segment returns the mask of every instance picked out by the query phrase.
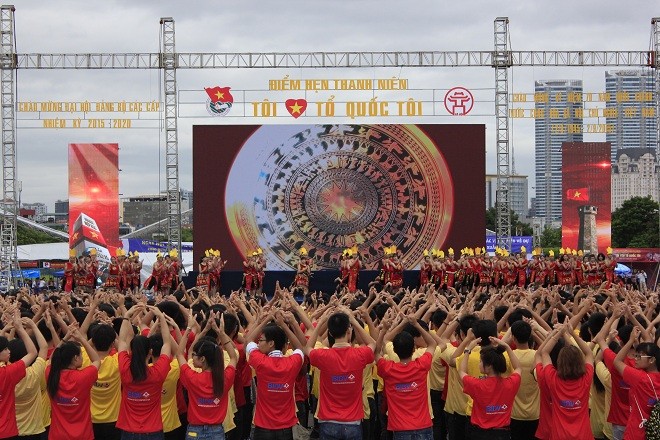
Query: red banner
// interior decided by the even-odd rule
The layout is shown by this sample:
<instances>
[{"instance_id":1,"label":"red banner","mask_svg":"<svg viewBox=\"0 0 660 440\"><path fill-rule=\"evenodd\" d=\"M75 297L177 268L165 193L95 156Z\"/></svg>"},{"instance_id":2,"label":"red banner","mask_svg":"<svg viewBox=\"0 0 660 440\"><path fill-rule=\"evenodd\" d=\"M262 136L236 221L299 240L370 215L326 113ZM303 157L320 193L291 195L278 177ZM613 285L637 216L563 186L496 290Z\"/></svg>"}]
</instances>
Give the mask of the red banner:
<instances>
[{"instance_id":1,"label":"red banner","mask_svg":"<svg viewBox=\"0 0 660 440\"><path fill-rule=\"evenodd\" d=\"M564 197L562 203L562 246L594 253L603 252L611 245L611 176L610 143L604 142L563 142L562 147L562 185Z\"/></svg>"},{"instance_id":2,"label":"red banner","mask_svg":"<svg viewBox=\"0 0 660 440\"><path fill-rule=\"evenodd\" d=\"M637 262L641 263L648 262L660 262L660 248L613 248L613 254L618 261L623 263L628 262Z\"/></svg>"},{"instance_id":3,"label":"red banner","mask_svg":"<svg viewBox=\"0 0 660 440\"><path fill-rule=\"evenodd\" d=\"M81 216L91 218L98 227L98 231L85 231L85 233L93 234L95 242L111 246L119 246L118 227L119 210L118 205L118 144L69 144L69 222L70 248L75 246L76 236L74 226Z\"/></svg>"}]
</instances>

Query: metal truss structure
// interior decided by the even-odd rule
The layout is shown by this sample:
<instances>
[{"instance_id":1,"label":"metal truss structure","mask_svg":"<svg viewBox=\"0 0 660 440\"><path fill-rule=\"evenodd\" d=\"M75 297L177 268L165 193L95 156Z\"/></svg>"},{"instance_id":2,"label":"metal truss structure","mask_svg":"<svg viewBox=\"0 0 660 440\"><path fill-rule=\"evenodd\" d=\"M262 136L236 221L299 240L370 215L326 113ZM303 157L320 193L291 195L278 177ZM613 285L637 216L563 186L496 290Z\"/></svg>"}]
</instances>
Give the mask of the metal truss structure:
<instances>
[{"instance_id":1,"label":"metal truss structure","mask_svg":"<svg viewBox=\"0 0 660 440\"><path fill-rule=\"evenodd\" d=\"M16 196L17 171L15 134L16 84L16 69L162 69L165 102L164 121L166 141L166 169L168 208L167 224L169 247L180 250L181 236L181 207L179 190L176 69L233 69L401 67L439 68L446 67L486 67L494 69L496 88L495 111L497 127L497 208L498 216L497 239L498 246L510 249L511 235L509 184L511 165L508 105L508 70L514 67L552 66L563 67L584 67L589 66L612 67L650 67L655 69L656 85L655 94L657 126L660 132L660 18L652 18L653 51L512 51L509 45L508 17L497 17L494 22L494 51L328 52L260 53L176 53L174 19L161 17L161 53L103 53L15 54L14 7L10 5L0 7L0 81L2 122L3 218L0 233L0 277L12 283L12 268L18 269L16 250L16 218L18 211Z\"/></svg>"}]
</instances>

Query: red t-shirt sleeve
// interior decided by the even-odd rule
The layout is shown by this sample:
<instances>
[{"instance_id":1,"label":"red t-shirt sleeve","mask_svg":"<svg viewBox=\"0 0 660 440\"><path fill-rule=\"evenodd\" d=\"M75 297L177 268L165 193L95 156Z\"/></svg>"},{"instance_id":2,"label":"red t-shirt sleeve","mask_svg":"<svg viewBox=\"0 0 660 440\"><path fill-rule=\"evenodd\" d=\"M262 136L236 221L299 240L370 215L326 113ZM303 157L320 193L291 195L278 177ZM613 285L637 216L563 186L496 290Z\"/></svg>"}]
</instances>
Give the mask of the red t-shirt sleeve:
<instances>
[{"instance_id":1,"label":"red t-shirt sleeve","mask_svg":"<svg viewBox=\"0 0 660 440\"><path fill-rule=\"evenodd\" d=\"M463 384L463 392L471 396L475 394L479 389L478 384L479 386L479 379L473 377L468 375L465 375L462 380Z\"/></svg>"},{"instance_id":2,"label":"red t-shirt sleeve","mask_svg":"<svg viewBox=\"0 0 660 440\"><path fill-rule=\"evenodd\" d=\"M359 354L359 358L361 362L362 362L366 365L371 363L373 362L375 357L374 352L370 347L366 346L362 346L357 349Z\"/></svg>"},{"instance_id":3,"label":"red t-shirt sleeve","mask_svg":"<svg viewBox=\"0 0 660 440\"><path fill-rule=\"evenodd\" d=\"M225 368L224 373L224 383L227 384L233 384L235 377L236 372L236 368L232 365L229 365ZM229 390L230 386L229 385L225 385L226 390Z\"/></svg>"},{"instance_id":4,"label":"red t-shirt sleeve","mask_svg":"<svg viewBox=\"0 0 660 440\"><path fill-rule=\"evenodd\" d=\"M427 352L425 352L425 353L414 361L415 362L416 362L423 371L430 371L432 364L433 358L431 353Z\"/></svg>"},{"instance_id":5,"label":"red t-shirt sleeve","mask_svg":"<svg viewBox=\"0 0 660 440\"><path fill-rule=\"evenodd\" d=\"M98 378L98 368L92 365L91 365L81 370L82 373L80 378L84 385L80 384L83 388L92 387Z\"/></svg>"},{"instance_id":6,"label":"red t-shirt sleeve","mask_svg":"<svg viewBox=\"0 0 660 440\"><path fill-rule=\"evenodd\" d=\"M15 362L6 367L7 379L9 383L15 385L26 376L26 365L21 358L19 361Z\"/></svg>"},{"instance_id":7,"label":"red t-shirt sleeve","mask_svg":"<svg viewBox=\"0 0 660 440\"><path fill-rule=\"evenodd\" d=\"M257 349L255 349L250 352L248 360L248 364L256 371L263 362L266 357L266 356Z\"/></svg>"},{"instance_id":8,"label":"red t-shirt sleeve","mask_svg":"<svg viewBox=\"0 0 660 440\"><path fill-rule=\"evenodd\" d=\"M632 388L633 385L637 385L641 380L646 380L646 373L629 366L625 366L623 372L622 377L625 382Z\"/></svg>"},{"instance_id":9,"label":"red t-shirt sleeve","mask_svg":"<svg viewBox=\"0 0 660 440\"><path fill-rule=\"evenodd\" d=\"M377 362L377 370L378 376L379 376L384 379L384 378L389 377L389 373L390 367L393 363L393 361L385 359L386 358L380 358Z\"/></svg>"},{"instance_id":10,"label":"red t-shirt sleeve","mask_svg":"<svg viewBox=\"0 0 660 440\"><path fill-rule=\"evenodd\" d=\"M162 354L160 356L152 368L153 368L159 379L164 381L168 374L170 369L171 358L166 355Z\"/></svg>"}]
</instances>

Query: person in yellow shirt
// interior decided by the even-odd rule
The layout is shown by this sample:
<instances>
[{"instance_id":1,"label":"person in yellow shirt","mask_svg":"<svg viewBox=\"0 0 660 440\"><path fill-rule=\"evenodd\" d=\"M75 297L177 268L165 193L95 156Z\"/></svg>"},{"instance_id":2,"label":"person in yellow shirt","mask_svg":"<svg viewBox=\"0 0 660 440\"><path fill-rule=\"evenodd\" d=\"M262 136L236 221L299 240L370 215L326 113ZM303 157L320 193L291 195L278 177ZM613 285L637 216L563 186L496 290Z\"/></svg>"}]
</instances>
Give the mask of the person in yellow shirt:
<instances>
[{"instance_id":1,"label":"person in yellow shirt","mask_svg":"<svg viewBox=\"0 0 660 440\"><path fill-rule=\"evenodd\" d=\"M537 381L533 375L535 364L535 358L536 350L530 349L529 344L532 333L532 329L530 324L521 320L511 323L510 332L513 341L516 347L513 351L516 355L521 365L521 384L515 398L511 418L511 437L516 439L525 440L534 440L538 424L540 409L540 392Z\"/></svg>"},{"instance_id":2,"label":"person in yellow shirt","mask_svg":"<svg viewBox=\"0 0 660 440\"><path fill-rule=\"evenodd\" d=\"M170 370L163 384L161 402L161 412L163 424L164 440L173 440L183 438L186 432L186 427L183 427L179 418L176 397L176 391L178 382L180 375L180 367L177 358L175 356L170 363ZM159 334L149 336L152 350L152 359L158 359L163 342L163 337Z\"/></svg>"},{"instance_id":3,"label":"person in yellow shirt","mask_svg":"<svg viewBox=\"0 0 660 440\"><path fill-rule=\"evenodd\" d=\"M29 329L36 340L38 348L38 357L26 370L26 376L15 386L15 397L16 419L20 437L26 439L32 438L37 439L46 431L43 422L43 404L41 392L45 387L45 377L46 359L48 351L48 344L35 323L30 318L22 318L23 326ZM10 351L10 363L16 362L25 356L27 352L25 345L21 339L10 340L8 347Z\"/></svg>"},{"instance_id":4,"label":"person in yellow shirt","mask_svg":"<svg viewBox=\"0 0 660 440\"><path fill-rule=\"evenodd\" d=\"M113 327L107 324L98 324L91 326L90 330L92 346L96 349L100 359L100 365L97 379L91 390L91 403L92 423L95 439L119 440L120 432L115 426L118 416L121 397L121 386L118 362L118 355L114 348L114 343L117 335ZM84 354L83 366L89 365L89 360Z\"/></svg>"}]
</instances>

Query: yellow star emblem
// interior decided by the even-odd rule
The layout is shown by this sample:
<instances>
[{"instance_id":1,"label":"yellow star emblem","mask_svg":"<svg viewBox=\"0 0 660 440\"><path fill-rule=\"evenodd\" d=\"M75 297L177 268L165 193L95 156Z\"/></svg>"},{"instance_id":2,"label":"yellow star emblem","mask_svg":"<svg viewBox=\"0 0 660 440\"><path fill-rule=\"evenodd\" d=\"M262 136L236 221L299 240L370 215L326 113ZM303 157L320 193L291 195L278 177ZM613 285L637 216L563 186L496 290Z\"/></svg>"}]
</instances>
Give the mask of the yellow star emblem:
<instances>
[{"instance_id":1,"label":"yellow star emblem","mask_svg":"<svg viewBox=\"0 0 660 440\"><path fill-rule=\"evenodd\" d=\"M579 191L575 191L574 197L576 198L581 196L581 193Z\"/></svg>"},{"instance_id":2,"label":"yellow star emblem","mask_svg":"<svg viewBox=\"0 0 660 440\"><path fill-rule=\"evenodd\" d=\"M94 238L98 238L99 235L95 232L91 232L91 236Z\"/></svg>"},{"instance_id":3,"label":"yellow star emblem","mask_svg":"<svg viewBox=\"0 0 660 440\"><path fill-rule=\"evenodd\" d=\"M299 114L302 107L301 104L300 106L296 100L295 103L292 105L290 107L292 114L298 113Z\"/></svg>"},{"instance_id":4,"label":"yellow star emblem","mask_svg":"<svg viewBox=\"0 0 660 440\"><path fill-rule=\"evenodd\" d=\"M215 95L217 98L217 100L219 100L224 98L224 94L219 91L218 92L217 91Z\"/></svg>"}]
</instances>

